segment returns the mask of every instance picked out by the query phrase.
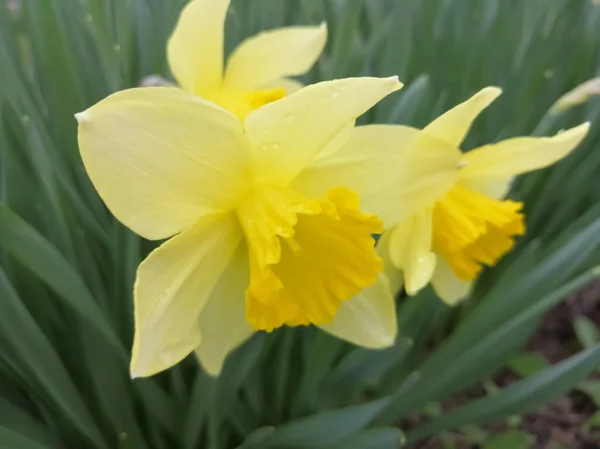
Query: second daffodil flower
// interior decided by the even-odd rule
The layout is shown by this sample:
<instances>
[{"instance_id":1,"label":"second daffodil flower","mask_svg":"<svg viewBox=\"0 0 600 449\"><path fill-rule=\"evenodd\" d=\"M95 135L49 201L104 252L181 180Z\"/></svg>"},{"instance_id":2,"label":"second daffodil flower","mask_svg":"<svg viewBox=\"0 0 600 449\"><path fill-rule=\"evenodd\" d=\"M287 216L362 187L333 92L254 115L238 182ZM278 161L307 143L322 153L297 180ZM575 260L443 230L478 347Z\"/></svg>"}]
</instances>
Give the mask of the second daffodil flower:
<instances>
[{"instance_id":1,"label":"second daffodil flower","mask_svg":"<svg viewBox=\"0 0 600 449\"><path fill-rule=\"evenodd\" d=\"M271 330L283 325L315 325L343 339L371 348L391 346L395 338L396 326L393 297L380 275L382 264L375 251L372 235L382 232L382 222L372 212L387 208L384 190L375 186L387 185L395 175L393 167L398 154L391 148L383 153L369 151L368 131L352 145L343 145L352 135L349 124L382 98L402 86L396 78L356 78L317 83L250 113L243 122L207 100L175 88L141 88L117 92L77 116L79 124L78 140L84 165L97 191L115 216L139 235L154 240L169 238L139 266L135 288L135 335L131 365L133 376L148 376L172 366L194 350L208 372L218 373L227 354L257 330ZM344 180L353 181L352 190ZM378 167L387 170L385 177Z\"/></svg>"},{"instance_id":2,"label":"second daffodil flower","mask_svg":"<svg viewBox=\"0 0 600 449\"><path fill-rule=\"evenodd\" d=\"M461 168L457 173L440 172L438 179L445 188L437 198L422 198L420 210L411 209L399 224L384 234L380 244L391 265L386 271L402 270L406 292L415 294L430 281L438 296L451 305L468 295L471 284L485 265L492 266L514 246L514 239L526 232L521 202L503 199L514 176L551 165L569 154L583 139L589 127L586 123L548 138L519 137L480 147L463 154L459 148L475 119L502 92L499 88L487 87L468 100L445 113L422 130L420 139L409 141L401 139L408 131L404 126L388 126L387 141L379 144L402 146L407 141L410 147L403 150L407 157L407 164L419 153L423 159L430 155L429 162L425 159L415 167L419 173L431 175L437 168L433 162L442 158ZM429 141L433 138L443 141L447 146L436 145L434 154Z\"/></svg>"},{"instance_id":3,"label":"second daffodil flower","mask_svg":"<svg viewBox=\"0 0 600 449\"><path fill-rule=\"evenodd\" d=\"M240 119L244 118L252 111L270 102L277 100L298 89L302 85L286 77L304 74L311 68L320 55L325 45L327 34L326 26L293 26L263 32L242 42L229 57L226 66L224 62L224 26L230 0L193 0L183 9L176 27L167 45L167 57L173 75L183 89L205 98L230 111Z\"/></svg>"}]
</instances>

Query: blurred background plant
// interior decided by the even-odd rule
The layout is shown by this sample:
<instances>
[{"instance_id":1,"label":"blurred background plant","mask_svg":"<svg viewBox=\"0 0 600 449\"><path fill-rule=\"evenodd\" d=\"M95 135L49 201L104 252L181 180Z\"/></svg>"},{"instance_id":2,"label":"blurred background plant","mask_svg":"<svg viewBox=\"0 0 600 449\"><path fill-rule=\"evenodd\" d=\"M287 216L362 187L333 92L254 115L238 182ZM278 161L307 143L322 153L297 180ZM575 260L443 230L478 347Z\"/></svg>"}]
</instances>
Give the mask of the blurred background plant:
<instances>
[{"instance_id":1,"label":"blurred background plant","mask_svg":"<svg viewBox=\"0 0 600 449\"><path fill-rule=\"evenodd\" d=\"M304 82L359 75L399 75L406 87L365 115L361 121L422 125L488 84L503 87L504 95L477 120L464 148L517 135L547 135L590 119L594 125L583 145L570 157L550 169L528 175L514 185L511 196L526 201L529 232L516 249L496 267L485 272L470 300L456 310L445 307L429 288L413 298L398 297L400 334L395 346L382 352L357 348L309 328L284 328L270 334L259 334L230 356L218 380L205 375L191 357L167 372L148 379L129 379L127 365L132 336L131 292L137 264L153 247L112 219L89 183L78 155L74 114L117 90L139 85L148 75L169 78L164 46L185 0L0 0L0 447L25 449L60 448L211 449L310 448L381 449L408 447L515 449L533 447L536 433L539 447L598 447L600 384L593 374L600 365L598 287L593 282L600 274L600 170L598 81L589 83L555 105L562 95L600 74L600 7L593 0L428 0L234 0L227 21L226 49L258 31L283 25L328 22L330 35L325 54ZM577 436L559 435L547 426L567 426L542 417L576 414ZM579 389L539 415L524 415L575 388ZM544 315L554 317L533 340L527 345Z\"/></svg>"}]
</instances>

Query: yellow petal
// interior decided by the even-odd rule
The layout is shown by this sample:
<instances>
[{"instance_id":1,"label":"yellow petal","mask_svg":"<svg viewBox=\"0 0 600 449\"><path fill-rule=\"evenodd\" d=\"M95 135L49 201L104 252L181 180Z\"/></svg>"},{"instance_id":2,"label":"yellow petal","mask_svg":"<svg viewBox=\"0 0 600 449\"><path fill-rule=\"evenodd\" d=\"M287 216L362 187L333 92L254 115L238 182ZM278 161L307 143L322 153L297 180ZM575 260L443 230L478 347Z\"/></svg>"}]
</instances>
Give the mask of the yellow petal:
<instances>
[{"instance_id":1,"label":"yellow petal","mask_svg":"<svg viewBox=\"0 0 600 449\"><path fill-rule=\"evenodd\" d=\"M563 158L573 151L586 135L589 129L589 123L585 123L551 137L523 137L508 139L495 144L487 145L473 150L464 155L466 166L461 174L462 179L484 178L506 178L549 166Z\"/></svg>"},{"instance_id":2,"label":"yellow petal","mask_svg":"<svg viewBox=\"0 0 600 449\"><path fill-rule=\"evenodd\" d=\"M494 199L502 199L509 193L514 177L498 177L476 176L471 176L462 174L461 178L459 180L457 185Z\"/></svg>"},{"instance_id":3,"label":"yellow petal","mask_svg":"<svg viewBox=\"0 0 600 449\"><path fill-rule=\"evenodd\" d=\"M428 125L424 130L453 145L459 147L466 136L473 122L481 112L491 104L501 93L501 89L494 87L486 87L477 93L468 100L451 109Z\"/></svg>"},{"instance_id":4,"label":"yellow petal","mask_svg":"<svg viewBox=\"0 0 600 449\"><path fill-rule=\"evenodd\" d=\"M432 243L432 208L428 207L421 212L400 223L391 231L390 242L390 257L395 266L403 270L406 292L410 295L414 295L429 283L436 264L436 255L431 251Z\"/></svg>"},{"instance_id":5,"label":"yellow petal","mask_svg":"<svg viewBox=\"0 0 600 449\"><path fill-rule=\"evenodd\" d=\"M287 94L283 88L273 88L275 89L258 90L242 92L222 90L209 93L203 97L234 114L239 119L243 121L249 113L271 102L276 101L284 97Z\"/></svg>"},{"instance_id":6,"label":"yellow petal","mask_svg":"<svg viewBox=\"0 0 600 449\"><path fill-rule=\"evenodd\" d=\"M472 285L472 282L460 280L446 263L442 257L438 257L436 267L431 282L434 289L439 298L443 300L447 304L453 306L466 298L470 293Z\"/></svg>"},{"instance_id":7,"label":"yellow petal","mask_svg":"<svg viewBox=\"0 0 600 449\"><path fill-rule=\"evenodd\" d=\"M315 158L314 162L309 168L316 163L320 162L322 159L332 155L338 151L346 146L352 135L354 131L356 122L352 121L342 128L340 132L336 134Z\"/></svg>"},{"instance_id":8,"label":"yellow petal","mask_svg":"<svg viewBox=\"0 0 600 449\"><path fill-rule=\"evenodd\" d=\"M203 214L227 210L237 200L249 182L247 152L240 123L230 114L207 101L176 88L155 87L126 90L112 95L77 116L79 123L79 147L85 167L95 187L113 214L129 228L148 239L163 239L188 228Z\"/></svg>"},{"instance_id":9,"label":"yellow petal","mask_svg":"<svg viewBox=\"0 0 600 449\"><path fill-rule=\"evenodd\" d=\"M311 162L342 129L387 95L401 87L396 77L382 79L363 77L324 82L308 86L286 98L269 104L251 113L244 122L247 136L250 142L259 182L287 183Z\"/></svg>"},{"instance_id":10,"label":"yellow petal","mask_svg":"<svg viewBox=\"0 0 600 449\"><path fill-rule=\"evenodd\" d=\"M395 266L391 259L390 252L390 239L392 232L388 231L383 233L378 240L376 249L378 256L382 259L384 266L384 272L391 292L395 297L402 288L404 283L403 272Z\"/></svg>"},{"instance_id":11,"label":"yellow petal","mask_svg":"<svg viewBox=\"0 0 600 449\"><path fill-rule=\"evenodd\" d=\"M260 89L271 83L284 77L300 75L308 71L319 57L324 47L327 36L327 29L324 23L320 26L316 27L303 26L282 28L263 32L253 37L247 39L237 47L229 58L224 81L224 89L238 91Z\"/></svg>"},{"instance_id":12,"label":"yellow petal","mask_svg":"<svg viewBox=\"0 0 600 449\"><path fill-rule=\"evenodd\" d=\"M322 196L324 192L335 186L345 186L356 192L361 198L361 207L368 212L377 214L384 221L384 227L388 228L418 212L445 195L459 177L461 154L457 148L414 128L396 125L371 125L358 127L346 138L349 141L338 150L320 158L302 172L292 183L294 188L310 196Z\"/></svg>"},{"instance_id":13,"label":"yellow petal","mask_svg":"<svg viewBox=\"0 0 600 449\"><path fill-rule=\"evenodd\" d=\"M135 333L131 364L131 372L134 377L149 376L173 366L193 351L201 342L198 320L205 304L232 257L241 237L240 229L234 214L205 216L190 229L168 241L150 254L139 266L134 291Z\"/></svg>"},{"instance_id":14,"label":"yellow petal","mask_svg":"<svg viewBox=\"0 0 600 449\"><path fill-rule=\"evenodd\" d=\"M304 87L302 83L294 79L288 78L281 78L273 82L269 83L264 87L267 89L275 89L279 88L284 89L286 95L290 95L296 92Z\"/></svg>"},{"instance_id":15,"label":"yellow petal","mask_svg":"<svg viewBox=\"0 0 600 449\"><path fill-rule=\"evenodd\" d=\"M320 328L333 335L359 346L376 349L388 347L394 344L397 332L397 325L395 301L385 275L381 275L375 284L362 290L359 294L348 300L343 302L331 323L319 326Z\"/></svg>"},{"instance_id":16,"label":"yellow petal","mask_svg":"<svg viewBox=\"0 0 600 449\"><path fill-rule=\"evenodd\" d=\"M201 95L220 88L223 74L223 40L225 19L230 0L193 0L184 7L176 27L167 44L167 56L172 73L183 89Z\"/></svg>"},{"instance_id":17,"label":"yellow petal","mask_svg":"<svg viewBox=\"0 0 600 449\"><path fill-rule=\"evenodd\" d=\"M195 352L205 370L212 375L218 375L225 359L228 354L252 335L254 331L245 318L245 291L249 284L248 250L245 243L241 243L235 253L228 266L221 276L202 311L199 320L199 327L202 339Z\"/></svg>"}]
</instances>

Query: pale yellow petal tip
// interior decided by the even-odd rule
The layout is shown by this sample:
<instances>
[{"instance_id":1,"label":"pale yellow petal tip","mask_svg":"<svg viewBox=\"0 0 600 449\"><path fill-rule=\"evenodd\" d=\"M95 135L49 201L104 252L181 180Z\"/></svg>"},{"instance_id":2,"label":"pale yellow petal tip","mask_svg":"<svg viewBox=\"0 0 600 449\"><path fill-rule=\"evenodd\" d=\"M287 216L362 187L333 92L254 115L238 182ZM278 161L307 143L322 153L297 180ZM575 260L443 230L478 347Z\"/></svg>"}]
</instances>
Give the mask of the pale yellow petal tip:
<instances>
[{"instance_id":1,"label":"pale yellow petal tip","mask_svg":"<svg viewBox=\"0 0 600 449\"><path fill-rule=\"evenodd\" d=\"M148 377L156 373L156 371L150 371L145 367L141 367L139 361L136 357L132 357L129 367L129 373L131 379L143 378Z\"/></svg>"},{"instance_id":2,"label":"pale yellow petal tip","mask_svg":"<svg viewBox=\"0 0 600 449\"><path fill-rule=\"evenodd\" d=\"M218 366L218 367L202 365L203 368L206 373L210 376L214 378L220 377L219 376L222 369L222 366Z\"/></svg>"},{"instance_id":3,"label":"pale yellow petal tip","mask_svg":"<svg viewBox=\"0 0 600 449\"><path fill-rule=\"evenodd\" d=\"M589 121L587 121L574 128L575 130L579 130L579 132L583 134L587 134L591 126L591 122Z\"/></svg>"},{"instance_id":4,"label":"pale yellow petal tip","mask_svg":"<svg viewBox=\"0 0 600 449\"><path fill-rule=\"evenodd\" d=\"M494 101L497 98L502 94L502 90L500 87L494 86L489 86L482 89L478 92L478 95L480 95L484 97L490 102Z\"/></svg>"},{"instance_id":5,"label":"pale yellow petal tip","mask_svg":"<svg viewBox=\"0 0 600 449\"><path fill-rule=\"evenodd\" d=\"M365 348L377 350L381 350L389 348L396 344L397 330L396 328L390 329L383 328L379 326L375 326L369 330L368 334L356 339L348 340L354 343ZM337 335L343 338L343 336Z\"/></svg>"},{"instance_id":6,"label":"pale yellow petal tip","mask_svg":"<svg viewBox=\"0 0 600 449\"><path fill-rule=\"evenodd\" d=\"M424 287L424 285L415 287L405 284L405 289L406 293L410 296L414 296L418 294Z\"/></svg>"},{"instance_id":7,"label":"pale yellow petal tip","mask_svg":"<svg viewBox=\"0 0 600 449\"><path fill-rule=\"evenodd\" d=\"M377 343L378 343L378 347L382 349L392 347L395 343L396 339L396 335L394 334L382 334L380 335L379 335Z\"/></svg>"},{"instance_id":8,"label":"pale yellow petal tip","mask_svg":"<svg viewBox=\"0 0 600 449\"><path fill-rule=\"evenodd\" d=\"M581 133L582 137L586 135L587 135L588 132L591 126L591 122L589 121L587 121L573 129L578 131L578 133Z\"/></svg>"},{"instance_id":9,"label":"pale yellow petal tip","mask_svg":"<svg viewBox=\"0 0 600 449\"><path fill-rule=\"evenodd\" d=\"M80 124L88 122L90 118L88 113L86 112L88 111L84 111L74 114L74 115L78 123Z\"/></svg>"},{"instance_id":10,"label":"pale yellow petal tip","mask_svg":"<svg viewBox=\"0 0 600 449\"><path fill-rule=\"evenodd\" d=\"M137 378L144 377L140 372L138 368L132 361L130 365L130 369L129 371L130 377L132 380Z\"/></svg>"},{"instance_id":11,"label":"pale yellow petal tip","mask_svg":"<svg viewBox=\"0 0 600 449\"><path fill-rule=\"evenodd\" d=\"M578 145L583 139L587 134L590 128L591 124L589 121L567 130L561 131L554 137L563 141L567 141L572 140L574 146Z\"/></svg>"},{"instance_id":12,"label":"pale yellow petal tip","mask_svg":"<svg viewBox=\"0 0 600 449\"><path fill-rule=\"evenodd\" d=\"M396 75L386 78L384 78L392 84L393 88L392 92L396 91L401 89L404 85L403 83L399 81L399 77Z\"/></svg>"},{"instance_id":13,"label":"pale yellow petal tip","mask_svg":"<svg viewBox=\"0 0 600 449\"><path fill-rule=\"evenodd\" d=\"M142 378L146 378L152 376L165 369L144 370L140 369L137 365L135 368L132 364L132 366L130 366L130 377L133 381L133 379Z\"/></svg>"},{"instance_id":14,"label":"pale yellow petal tip","mask_svg":"<svg viewBox=\"0 0 600 449\"><path fill-rule=\"evenodd\" d=\"M444 295L440 295L438 292L438 296L441 301L448 306L452 307L456 307L456 306L464 301L468 298L468 294L463 295L465 296L460 296L452 297Z\"/></svg>"}]
</instances>

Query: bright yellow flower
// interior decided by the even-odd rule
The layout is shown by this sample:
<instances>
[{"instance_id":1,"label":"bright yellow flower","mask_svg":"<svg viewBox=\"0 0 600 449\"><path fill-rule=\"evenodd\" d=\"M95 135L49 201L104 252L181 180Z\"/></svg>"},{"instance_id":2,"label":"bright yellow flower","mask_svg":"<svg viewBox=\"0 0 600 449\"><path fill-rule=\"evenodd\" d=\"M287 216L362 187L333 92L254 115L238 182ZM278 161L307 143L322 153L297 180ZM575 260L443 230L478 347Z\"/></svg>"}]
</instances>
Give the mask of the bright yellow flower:
<instances>
[{"instance_id":1,"label":"bright yellow flower","mask_svg":"<svg viewBox=\"0 0 600 449\"><path fill-rule=\"evenodd\" d=\"M270 102L277 100L298 89L300 84L286 77L304 74L311 68L323 50L327 36L325 23L318 27L300 26L282 28L263 32L242 42L229 57L224 71L224 59L223 52L225 19L231 0L193 0L183 9L178 23L168 43L167 50L168 61L174 76L183 89L203 97L227 109L242 120L252 111Z\"/></svg>"},{"instance_id":2,"label":"bright yellow flower","mask_svg":"<svg viewBox=\"0 0 600 449\"><path fill-rule=\"evenodd\" d=\"M394 301L384 276L378 276L383 266L375 252L372 234L382 232L382 224L374 213L385 213L395 203L418 204L418 197L431 197L439 194L438 177L458 170L453 162L436 161L436 179L419 178L420 186L412 191L388 188L397 182L404 160L394 147L376 145L379 126L352 128L353 121L383 97L401 87L396 77L344 79L312 85L250 113L243 122L227 111L202 98L175 88L142 88L117 92L79 115L79 146L85 167L96 189L114 215L124 224L145 238L157 240L172 237L155 251L139 266L135 288L135 336L131 366L134 376L146 376L168 368L195 350L206 370L218 374L226 354L258 330L269 330L284 325L314 324L339 337L359 345L375 348L392 345L396 332ZM419 133L409 129L404 135L410 139Z\"/></svg>"},{"instance_id":3,"label":"bright yellow flower","mask_svg":"<svg viewBox=\"0 0 600 449\"><path fill-rule=\"evenodd\" d=\"M439 177L445 187L436 198L421 198L421 210L406 209L400 223L385 233L380 244L379 252L388 253L389 265L386 270L388 277L396 279L395 286L399 288L401 283L398 270L402 271L406 291L413 295L431 281L438 296L449 304L454 304L469 294L471 283L485 266L492 266L514 246L514 239L526 232L521 202L502 199L507 193L514 176L551 165L569 154L585 136L589 127L586 123L549 138L519 137L480 147L463 154L459 148L473 121L502 91L496 87L487 87L465 102L448 111L422 130L421 140L407 141L410 149L403 146L407 161L421 173L431 176L435 166L428 167L426 162L444 157L461 169L454 179ZM401 141L407 127L394 126L380 145L394 145L394 141ZM447 145L444 150L438 145L434 151L424 138L444 141ZM421 161L414 164L415 155L420 155Z\"/></svg>"}]
</instances>

